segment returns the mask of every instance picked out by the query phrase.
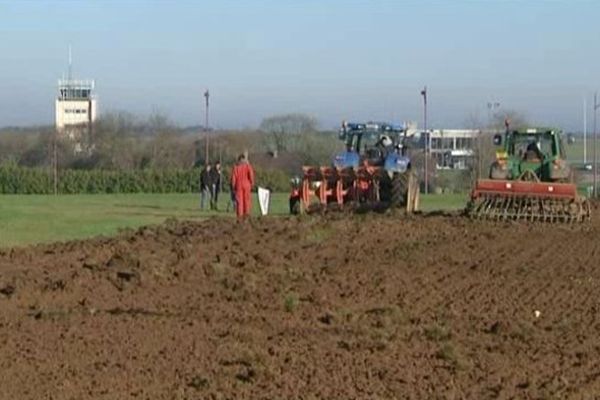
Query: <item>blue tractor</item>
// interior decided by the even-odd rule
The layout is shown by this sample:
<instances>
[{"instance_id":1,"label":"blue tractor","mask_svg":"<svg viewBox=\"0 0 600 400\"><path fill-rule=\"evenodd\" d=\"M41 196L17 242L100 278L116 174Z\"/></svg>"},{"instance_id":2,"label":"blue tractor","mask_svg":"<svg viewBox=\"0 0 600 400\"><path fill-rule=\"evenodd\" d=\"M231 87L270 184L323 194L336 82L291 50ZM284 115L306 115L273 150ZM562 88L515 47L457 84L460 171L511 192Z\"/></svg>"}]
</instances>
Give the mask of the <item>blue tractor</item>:
<instances>
[{"instance_id":1,"label":"blue tractor","mask_svg":"<svg viewBox=\"0 0 600 400\"><path fill-rule=\"evenodd\" d=\"M401 208L410 213L418 210L419 194L419 185L408 155L408 139L404 128L385 123L349 123L343 122L338 137L345 142L345 151L335 155L331 166L317 167L304 166L303 171L303 179L294 181L290 204L291 212L309 212L315 209L353 207L381 209Z\"/></svg>"}]
</instances>

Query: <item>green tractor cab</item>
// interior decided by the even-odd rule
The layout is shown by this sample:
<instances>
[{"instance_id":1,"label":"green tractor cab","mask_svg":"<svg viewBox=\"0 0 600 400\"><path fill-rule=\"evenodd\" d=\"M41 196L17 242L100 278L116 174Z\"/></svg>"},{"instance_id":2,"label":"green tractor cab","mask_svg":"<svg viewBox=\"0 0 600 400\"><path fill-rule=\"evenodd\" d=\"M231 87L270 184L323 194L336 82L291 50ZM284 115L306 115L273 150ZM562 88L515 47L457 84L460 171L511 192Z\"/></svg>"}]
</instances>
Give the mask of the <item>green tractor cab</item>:
<instances>
[{"instance_id":1,"label":"green tractor cab","mask_svg":"<svg viewBox=\"0 0 600 400\"><path fill-rule=\"evenodd\" d=\"M545 182L572 182L572 170L566 160L565 150L561 132L557 130L535 128L518 131L507 131L503 139L501 135L494 136L494 143L503 147L496 152L496 160L490 168L490 179L519 180L523 178Z\"/></svg>"},{"instance_id":2,"label":"green tractor cab","mask_svg":"<svg viewBox=\"0 0 600 400\"><path fill-rule=\"evenodd\" d=\"M481 179L477 181L466 210L471 217L501 220L522 220L553 222L581 222L590 219L590 205L586 199L578 195L571 168L566 159L565 149L561 131L547 128L536 128L521 130L509 130L508 123L505 135L494 135L494 144L500 148L496 151L496 159L491 165L488 179Z\"/></svg>"}]
</instances>

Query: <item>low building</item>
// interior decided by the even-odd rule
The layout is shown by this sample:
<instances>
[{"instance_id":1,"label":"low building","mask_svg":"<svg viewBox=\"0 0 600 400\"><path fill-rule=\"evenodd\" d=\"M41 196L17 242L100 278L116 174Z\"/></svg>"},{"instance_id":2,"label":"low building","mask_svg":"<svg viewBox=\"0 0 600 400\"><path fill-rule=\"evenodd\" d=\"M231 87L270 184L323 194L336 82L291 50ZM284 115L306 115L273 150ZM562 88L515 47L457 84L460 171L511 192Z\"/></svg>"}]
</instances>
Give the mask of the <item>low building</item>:
<instances>
[{"instance_id":1,"label":"low building","mask_svg":"<svg viewBox=\"0 0 600 400\"><path fill-rule=\"evenodd\" d=\"M436 165L437 169L465 169L469 168L473 165L475 157L475 149L477 145L477 140L481 133L481 130L465 129L434 129L427 131L428 135L420 134L419 142L419 146L424 149L426 145L426 137L429 137L431 155L436 161Z\"/></svg>"},{"instance_id":2,"label":"low building","mask_svg":"<svg viewBox=\"0 0 600 400\"><path fill-rule=\"evenodd\" d=\"M470 167L474 164L475 151L477 140L480 134L480 130L450 129L441 129L437 130L432 130L430 134L430 147L432 156L436 158L436 165L438 169L465 169Z\"/></svg>"}]
</instances>

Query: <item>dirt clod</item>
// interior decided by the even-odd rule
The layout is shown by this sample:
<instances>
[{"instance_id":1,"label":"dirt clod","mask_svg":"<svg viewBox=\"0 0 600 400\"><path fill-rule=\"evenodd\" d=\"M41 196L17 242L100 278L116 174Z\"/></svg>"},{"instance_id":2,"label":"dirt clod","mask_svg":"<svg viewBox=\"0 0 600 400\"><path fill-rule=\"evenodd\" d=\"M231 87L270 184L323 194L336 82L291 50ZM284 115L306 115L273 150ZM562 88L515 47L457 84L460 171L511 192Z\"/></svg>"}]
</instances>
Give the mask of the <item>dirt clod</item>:
<instances>
[{"instance_id":1,"label":"dirt clod","mask_svg":"<svg viewBox=\"0 0 600 400\"><path fill-rule=\"evenodd\" d=\"M16 289L13 285L9 284L8 284L0 287L0 294L5 295L3 296L10 297L14 294Z\"/></svg>"}]
</instances>

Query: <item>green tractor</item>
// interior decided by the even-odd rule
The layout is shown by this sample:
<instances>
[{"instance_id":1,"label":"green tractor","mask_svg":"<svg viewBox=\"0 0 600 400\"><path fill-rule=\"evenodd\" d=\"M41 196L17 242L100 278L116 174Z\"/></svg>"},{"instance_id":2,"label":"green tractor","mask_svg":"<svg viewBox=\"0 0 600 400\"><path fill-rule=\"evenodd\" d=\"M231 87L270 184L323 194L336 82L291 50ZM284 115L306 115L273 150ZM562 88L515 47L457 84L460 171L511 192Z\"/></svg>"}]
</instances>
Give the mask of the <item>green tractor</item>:
<instances>
[{"instance_id":1,"label":"green tractor","mask_svg":"<svg viewBox=\"0 0 600 400\"><path fill-rule=\"evenodd\" d=\"M524 220L552 222L581 222L590 219L590 206L588 200L579 196L574 182L572 169L566 160L565 149L561 131L543 128L519 130L509 130L508 123L505 135L494 135L494 144L501 147L496 153L496 160L490 167L489 179L479 179L471 194L471 198L467 207L467 213L474 217L501 220Z\"/></svg>"},{"instance_id":2,"label":"green tractor","mask_svg":"<svg viewBox=\"0 0 600 400\"><path fill-rule=\"evenodd\" d=\"M503 149L497 152L497 160L491 165L490 174L490 179L528 180L536 180L544 182L572 182L572 170L567 162L561 132L549 129L528 129L521 131L506 132ZM497 145L502 145L502 135L496 135L493 142Z\"/></svg>"}]
</instances>

